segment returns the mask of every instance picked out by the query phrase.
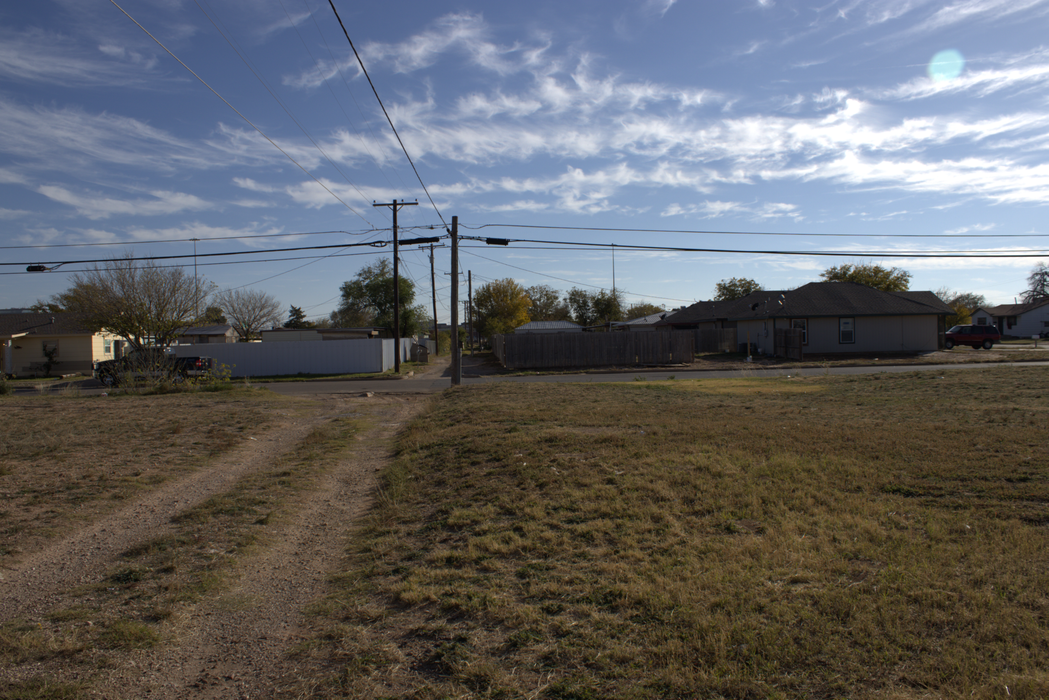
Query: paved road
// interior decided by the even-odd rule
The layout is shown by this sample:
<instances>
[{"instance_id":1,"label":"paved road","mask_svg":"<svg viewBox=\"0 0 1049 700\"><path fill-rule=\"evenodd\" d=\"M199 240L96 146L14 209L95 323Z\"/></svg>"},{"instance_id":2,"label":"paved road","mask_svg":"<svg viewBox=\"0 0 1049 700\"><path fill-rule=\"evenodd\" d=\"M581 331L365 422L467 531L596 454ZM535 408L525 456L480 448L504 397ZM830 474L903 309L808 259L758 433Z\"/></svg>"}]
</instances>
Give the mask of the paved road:
<instances>
[{"instance_id":1,"label":"paved road","mask_svg":"<svg viewBox=\"0 0 1049 700\"><path fill-rule=\"evenodd\" d=\"M494 382L553 383L575 382L582 383L630 382L641 376L647 381L667 380L672 377L679 379L801 376L846 375L924 371L932 372L948 370L990 368L1004 366L1035 367L1049 367L1049 362L1023 362L1019 363L992 363L876 366L823 368L709 371L705 370L666 370L560 375L516 376L476 376L464 375L463 385L474 385ZM260 384L277 393L292 396L347 393L360 394L367 392L380 393L432 393L441 391L451 386L450 376L434 374L397 380L351 380L266 383Z\"/></svg>"}]
</instances>

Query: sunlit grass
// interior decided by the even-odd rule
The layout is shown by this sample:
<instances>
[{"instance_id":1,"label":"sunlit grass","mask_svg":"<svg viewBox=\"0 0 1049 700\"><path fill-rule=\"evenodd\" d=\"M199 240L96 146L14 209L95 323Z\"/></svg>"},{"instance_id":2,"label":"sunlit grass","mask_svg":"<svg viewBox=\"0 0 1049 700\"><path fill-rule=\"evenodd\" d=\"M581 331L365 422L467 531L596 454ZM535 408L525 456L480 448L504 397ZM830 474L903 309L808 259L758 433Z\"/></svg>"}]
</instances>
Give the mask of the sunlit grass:
<instances>
[{"instance_id":1,"label":"sunlit grass","mask_svg":"<svg viewBox=\"0 0 1049 700\"><path fill-rule=\"evenodd\" d=\"M988 371L800 379L649 382L614 385L491 385L450 392L402 435L399 461L385 475L385 488L331 600L316 607L318 636L301 655L340 669L313 690L315 696L571 698L1049 697L1049 484L1045 450L1049 440L1049 374L1041 369L995 369Z\"/></svg>"}]
</instances>

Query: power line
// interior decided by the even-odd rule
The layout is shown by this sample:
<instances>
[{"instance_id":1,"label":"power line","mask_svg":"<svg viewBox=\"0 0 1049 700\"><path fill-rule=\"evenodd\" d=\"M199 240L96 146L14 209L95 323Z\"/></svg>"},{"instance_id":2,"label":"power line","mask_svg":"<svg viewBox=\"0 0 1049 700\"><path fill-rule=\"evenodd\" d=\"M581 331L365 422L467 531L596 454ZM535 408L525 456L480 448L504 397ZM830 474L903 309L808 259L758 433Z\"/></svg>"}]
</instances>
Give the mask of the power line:
<instances>
[{"instance_id":1,"label":"power line","mask_svg":"<svg viewBox=\"0 0 1049 700\"><path fill-rule=\"evenodd\" d=\"M343 234L352 235L363 235L370 233L388 231L388 228L374 229L374 228L366 231L354 232L339 230L315 232L304 232L269 234L254 234L233 236L211 237L201 237L174 239L162 239L84 243L52 244L42 244L7 246L0 246L0 250L35 249L112 246L117 245L144 245L191 242L233 240L321 235Z\"/></svg>"},{"instance_id":2,"label":"power line","mask_svg":"<svg viewBox=\"0 0 1049 700\"><path fill-rule=\"evenodd\" d=\"M219 257L260 254L278 252L290 252L307 250L340 249L365 246L378 247L385 247L388 242L366 242L347 244L335 244L319 246L308 246L249 251L191 254L133 257L120 258L121 261L145 261ZM112 262L112 258L63 261L52 261L44 264L49 266L53 265L105 263ZM25 262L0 262L1 266L22 266L28 264Z\"/></svg>"},{"instance_id":3,"label":"power line","mask_svg":"<svg viewBox=\"0 0 1049 700\"><path fill-rule=\"evenodd\" d=\"M780 232L667 229L584 227L526 224L489 223L477 225L469 225L460 223L460 227L475 230L493 227L581 231L633 233L650 233L720 235L740 235L802 237L851 237L874 238L1040 238L1049 237L1049 234L886 234L882 233L868 234L852 233Z\"/></svg>"},{"instance_id":4,"label":"power line","mask_svg":"<svg viewBox=\"0 0 1049 700\"><path fill-rule=\"evenodd\" d=\"M213 88L155 37L113 0L109 0L111 3L149 36L159 46L188 71L217 97L254 129L265 139L345 207L371 226L372 224L353 208L334 193L322 182L268 136L264 132Z\"/></svg>"},{"instance_id":5,"label":"power line","mask_svg":"<svg viewBox=\"0 0 1049 700\"><path fill-rule=\"evenodd\" d=\"M334 5L333 0L328 1L359 64L364 75L368 81L379 104L390 125L393 132L430 202L442 223L447 225L422 179L385 107L370 76L367 71L351 39L345 26Z\"/></svg>"}]
</instances>

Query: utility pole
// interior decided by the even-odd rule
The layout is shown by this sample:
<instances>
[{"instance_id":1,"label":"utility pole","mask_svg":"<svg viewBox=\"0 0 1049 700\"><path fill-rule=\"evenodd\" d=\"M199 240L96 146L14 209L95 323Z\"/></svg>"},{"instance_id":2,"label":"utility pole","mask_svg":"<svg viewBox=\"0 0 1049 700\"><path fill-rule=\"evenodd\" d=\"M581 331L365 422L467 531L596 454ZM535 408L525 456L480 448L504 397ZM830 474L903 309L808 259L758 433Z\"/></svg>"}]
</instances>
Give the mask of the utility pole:
<instances>
[{"instance_id":1,"label":"utility pole","mask_svg":"<svg viewBox=\"0 0 1049 700\"><path fill-rule=\"evenodd\" d=\"M437 318L437 310L436 289L435 278L434 255L434 247L431 242L430 247L431 277L433 313L433 325L435 344L435 356L439 356L439 334Z\"/></svg>"},{"instance_id":2,"label":"utility pole","mask_svg":"<svg viewBox=\"0 0 1049 700\"><path fill-rule=\"evenodd\" d=\"M419 202L399 202L393 199L392 203L373 203L373 207L391 207L393 223L393 260L394 304L394 328L395 350L395 374L400 372L400 324L399 263L398 232L397 214L400 207L415 205Z\"/></svg>"},{"instance_id":3,"label":"utility pole","mask_svg":"<svg viewBox=\"0 0 1049 700\"><path fill-rule=\"evenodd\" d=\"M468 329L468 341L471 354L474 352L473 342L474 336L473 331L472 286L472 269L468 273L468 303L467 307Z\"/></svg>"},{"instance_id":4,"label":"utility pole","mask_svg":"<svg viewBox=\"0 0 1049 700\"><path fill-rule=\"evenodd\" d=\"M451 322L452 327L451 340L451 365L452 373L451 382L453 386L461 385L462 378L461 365L461 352L458 335L458 269L459 265L458 254L458 217L453 215L451 227L451 310L452 315Z\"/></svg>"}]
</instances>

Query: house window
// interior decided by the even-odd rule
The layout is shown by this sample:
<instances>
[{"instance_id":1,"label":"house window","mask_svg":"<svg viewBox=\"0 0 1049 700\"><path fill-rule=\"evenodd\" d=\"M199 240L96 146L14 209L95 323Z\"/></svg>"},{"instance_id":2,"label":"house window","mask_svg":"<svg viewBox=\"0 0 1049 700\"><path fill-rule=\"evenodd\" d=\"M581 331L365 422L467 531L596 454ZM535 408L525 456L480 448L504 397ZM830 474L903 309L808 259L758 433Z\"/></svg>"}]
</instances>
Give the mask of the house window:
<instances>
[{"instance_id":1,"label":"house window","mask_svg":"<svg viewBox=\"0 0 1049 700\"><path fill-rule=\"evenodd\" d=\"M988 322L988 318L986 317L978 317L977 324L980 325L989 325Z\"/></svg>"},{"instance_id":2,"label":"house window","mask_svg":"<svg viewBox=\"0 0 1049 700\"><path fill-rule=\"evenodd\" d=\"M855 343L855 325L854 318L850 317L846 318L839 318L839 344L850 344Z\"/></svg>"},{"instance_id":3,"label":"house window","mask_svg":"<svg viewBox=\"0 0 1049 700\"><path fill-rule=\"evenodd\" d=\"M791 329L802 331L802 341L803 345L808 345L807 330L807 319L792 319L790 323Z\"/></svg>"},{"instance_id":4,"label":"house window","mask_svg":"<svg viewBox=\"0 0 1049 700\"><path fill-rule=\"evenodd\" d=\"M1015 316L1011 316L1007 318L1007 328L1011 328L1016 325L1017 321L1017 317Z\"/></svg>"},{"instance_id":5,"label":"house window","mask_svg":"<svg viewBox=\"0 0 1049 700\"><path fill-rule=\"evenodd\" d=\"M59 353L59 344L57 340L53 341L43 341L42 346L42 350L45 357L57 357Z\"/></svg>"},{"instance_id":6,"label":"house window","mask_svg":"<svg viewBox=\"0 0 1049 700\"><path fill-rule=\"evenodd\" d=\"M112 339L104 339L103 344L103 353L107 355L111 355L113 350L112 345Z\"/></svg>"}]
</instances>

